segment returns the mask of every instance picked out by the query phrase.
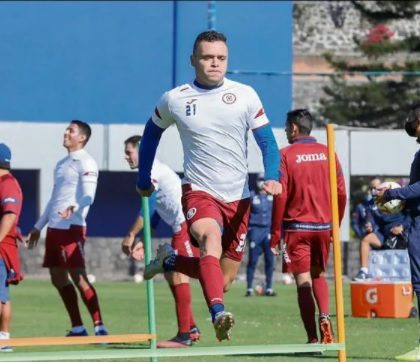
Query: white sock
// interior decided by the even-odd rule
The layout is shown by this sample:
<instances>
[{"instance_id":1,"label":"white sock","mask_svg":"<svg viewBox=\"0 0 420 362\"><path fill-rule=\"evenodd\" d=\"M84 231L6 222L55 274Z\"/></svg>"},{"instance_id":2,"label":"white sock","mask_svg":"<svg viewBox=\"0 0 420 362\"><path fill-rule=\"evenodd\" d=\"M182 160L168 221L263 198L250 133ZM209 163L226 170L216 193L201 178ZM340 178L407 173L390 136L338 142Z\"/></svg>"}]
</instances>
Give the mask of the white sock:
<instances>
[{"instance_id":1,"label":"white sock","mask_svg":"<svg viewBox=\"0 0 420 362\"><path fill-rule=\"evenodd\" d=\"M368 268L366 267L361 267L360 270L365 273L367 274L368 272Z\"/></svg>"},{"instance_id":2,"label":"white sock","mask_svg":"<svg viewBox=\"0 0 420 362\"><path fill-rule=\"evenodd\" d=\"M84 331L85 329L86 328L82 325L80 326L76 326L72 327L71 331L74 333L80 333Z\"/></svg>"}]
</instances>

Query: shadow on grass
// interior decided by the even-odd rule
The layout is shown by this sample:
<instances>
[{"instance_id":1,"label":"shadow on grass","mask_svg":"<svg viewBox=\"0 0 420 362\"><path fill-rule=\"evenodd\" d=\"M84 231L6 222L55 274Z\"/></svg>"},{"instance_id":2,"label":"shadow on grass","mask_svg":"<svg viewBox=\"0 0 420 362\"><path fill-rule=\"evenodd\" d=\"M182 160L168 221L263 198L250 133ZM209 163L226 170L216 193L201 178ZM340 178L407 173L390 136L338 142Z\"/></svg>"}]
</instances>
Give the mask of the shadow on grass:
<instances>
[{"instance_id":1,"label":"shadow on grass","mask_svg":"<svg viewBox=\"0 0 420 362\"><path fill-rule=\"evenodd\" d=\"M261 354L241 354L240 356L246 357L261 358L268 358L273 357L271 358L288 357L294 357L302 361L302 357L314 358L318 359L332 359L336 360L337 356L333 355L317 354L319 355L313 354L317 352L297 352L293 353L283 353ZM223 357L232 358L238 358L238 355L231 355L227 356L227 355Z\"/></svg>"},{"instance_id":2,"label":"shadow on grass","mask_svg":"<svg viewBox=\"0 0 420 362\"><path fill-rule=\"evenodd\" d=\"M108 344L107 347L109 349L148 349L150 348L149 344L141 343L120 343L116 344Z\"/></svg>"},{"instance_id":3,"label":"shadow on grass","mask_svg":"<svg viewBox=\"0 0 420 362\"><path fill-rule=\"evenodd\" d=\"M329 354L315 355L310 352L298 352L294 353L288 353L266 354L254 354L240 355L246 357L252 357L257 359L258 357L263 358L268 358L273 357L271 358L287 357L296 358L296 360L302 361L302 358L305 357L313 359L332 360L337 360L337 355L330 352L326 352ZM365 361L365 362L370 361L386 361L393 360L393 358L381 357L357 356L347 356L347 360L352 360L360 362ZM227 357L232 358L236 358L239 356L237 355L224 356Z\"/></svg>"},{"instance_id":4,"label":"shadow on grass","mask_svg":"<svg viewBox=\"0 0 420 362\"><path fill-rule=\"evenodd\" d=\"M393 361L396 359L393 357L378 357L364 356L356 355L348 356L347 354L347 360L362 361Z\"/></svg>"}]
</instances>

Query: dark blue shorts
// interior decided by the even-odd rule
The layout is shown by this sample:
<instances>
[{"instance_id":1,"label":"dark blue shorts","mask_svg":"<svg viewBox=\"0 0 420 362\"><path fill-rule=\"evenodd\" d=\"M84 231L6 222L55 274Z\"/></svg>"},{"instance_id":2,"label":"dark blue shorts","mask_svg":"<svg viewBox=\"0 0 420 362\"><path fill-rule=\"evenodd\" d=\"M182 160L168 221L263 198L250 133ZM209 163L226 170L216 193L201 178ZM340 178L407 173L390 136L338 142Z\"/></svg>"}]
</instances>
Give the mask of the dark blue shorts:
<instances>
[{"instance_id":1,"label":"dark blue shorts","mask_svg":"<svg viewBox=\"0 0 420 362\"><path fill-rule=\"evenodd\" d=\"M385 237L381 232L377 231L372 232L376 235L379 240L381 244L382 245L383 245L385 240Z\"/></svg>"},{"instance_id":2,"label":"dark blue shorts","mask_svg":"<svg viewBox=\"0 0 420 362\"><path fill-rule=\"evenodd\" d=\"M8 275L7 271L6 266L3 259L1 257L0 259L0 302L5 303L6 303L10 300L9 295L9 290L7 280L7 275Z\"/></svg>"}]
</instances>

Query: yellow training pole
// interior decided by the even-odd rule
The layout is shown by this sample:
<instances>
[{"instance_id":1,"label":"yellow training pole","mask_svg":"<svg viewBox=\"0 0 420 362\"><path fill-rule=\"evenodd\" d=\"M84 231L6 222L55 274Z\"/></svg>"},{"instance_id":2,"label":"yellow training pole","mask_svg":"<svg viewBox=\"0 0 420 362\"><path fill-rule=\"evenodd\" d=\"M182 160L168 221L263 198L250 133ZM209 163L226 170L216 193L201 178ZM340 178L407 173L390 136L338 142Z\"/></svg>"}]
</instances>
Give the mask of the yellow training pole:
<instances>
[{"instance_id":1,"label":"yellow training pole","mask_svg":"<svg viewBox=\"0 0 420 362\"><path fill-rule=\"evenodd\" d=\"M327 131L328 159L329 165L330 187L331 199L332 221L333 248L334 256L335 291L336 299L337 331L338 329L338 343L345 344L344 308L343 297L342 270L341 243L340 237L339 218L338 206L337 183L336 161L335 154L335 138L334 129L335 125L327 124ZM346 352L345 348L338 352L340 362L346 362Z\"/></svg>"}]
</instances>

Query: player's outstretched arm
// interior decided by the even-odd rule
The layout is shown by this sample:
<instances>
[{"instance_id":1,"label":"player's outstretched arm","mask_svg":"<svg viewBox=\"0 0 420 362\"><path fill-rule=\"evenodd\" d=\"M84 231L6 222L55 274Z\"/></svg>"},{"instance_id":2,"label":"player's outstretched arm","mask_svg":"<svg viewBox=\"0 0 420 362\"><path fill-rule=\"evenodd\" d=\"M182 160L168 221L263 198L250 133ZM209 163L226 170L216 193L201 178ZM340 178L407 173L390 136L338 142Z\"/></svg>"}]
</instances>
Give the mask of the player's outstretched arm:
<instances>
[{"instance_id":1,"label":"player's outstretched arm","mask_svg":"<svg viewBox=\"0 0 420 362\"><path fill-rule=\"evenodd\" d=\"M282 185L278 181L272 180L268 180L264 182L263 189L267 194L274 195L278 195L282 193Z\"/></svg>"},{"instance_id":2,"label":"player's outstretched arm","mask_svg":"<svg viewBox=\"0 0 420 362\"><path fill-rule=\"evenodd\" d=\"M158 126L150 118L145 127L142 139L140 143L139 152L139 157L138 174L136 188L138 193L142 196L150 196L154 189L151 180L151 172L157 148L159 144L161 136L164 130Z\"/></svg>"},{"instance_id":3,"label":"player's outstretched arm","mask_svg":"<svg viewBox=\"0 0 420 362\"><path fill-rule=\"evenodd\" d=\"M265 173L264 178L266 180L264 184L264 191L272 195L278 195L283 191L280 182L279 184L280 154L278 148L271 126L267 124L263 126L253 130L254 137L262 153L262 155Z\"/></svg>"},{"instance_id":4,"label":"player's outstretched arm","mask_svg":"<svg viewBox=\"0 0 420 362\"><path fill-rule=\"evenodd\" d=\"M378 201L389 201L395 199L405 200L420 197L420 181L407 186L399 188L391 189L389 185L388 186L381 184L377 189L377 193L376 198L377 196Z\"/></svg>"}]
</instances>

